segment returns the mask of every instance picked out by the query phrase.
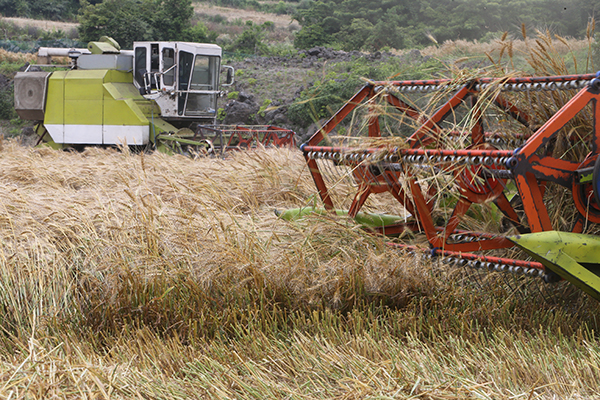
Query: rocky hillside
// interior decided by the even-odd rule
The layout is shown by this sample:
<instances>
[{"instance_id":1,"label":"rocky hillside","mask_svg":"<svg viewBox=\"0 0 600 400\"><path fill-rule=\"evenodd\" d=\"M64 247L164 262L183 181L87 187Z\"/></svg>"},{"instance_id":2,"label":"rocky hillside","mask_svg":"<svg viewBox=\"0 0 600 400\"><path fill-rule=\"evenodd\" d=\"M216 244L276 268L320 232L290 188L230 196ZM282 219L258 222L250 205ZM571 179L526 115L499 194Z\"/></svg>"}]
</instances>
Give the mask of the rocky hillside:
<instances>
[{"instance_id":1,"label":"rocky hillside","mask_svg":"<svg viewBox=\"0 0 600 400\"><path fill-rule=\"evenodd\" d=\"M329 79L341 81L349 78L342 71L349 71L355 63L363 63L375 67L386 64L392 64L398 66L398 72L409 67L417 67L431 58L423 55L417 50L398 56L388 53L377 52L372 54L367 54L356 51L350 52L338 51L322 47L317 47L309 50L302 50L292 57L256 57L230 63L236 70L236 83L230 91L230 98L223 100L222 124L267 124L280 126L292 129L298 134L301 143L317 130L317 120L308 120L303 123L291 121L287 114L289 106L299 101L302 92ZM340 103L331 105L334 111ZM359 82L355 89L361 88Z\"/></svg>"}]
</instances>

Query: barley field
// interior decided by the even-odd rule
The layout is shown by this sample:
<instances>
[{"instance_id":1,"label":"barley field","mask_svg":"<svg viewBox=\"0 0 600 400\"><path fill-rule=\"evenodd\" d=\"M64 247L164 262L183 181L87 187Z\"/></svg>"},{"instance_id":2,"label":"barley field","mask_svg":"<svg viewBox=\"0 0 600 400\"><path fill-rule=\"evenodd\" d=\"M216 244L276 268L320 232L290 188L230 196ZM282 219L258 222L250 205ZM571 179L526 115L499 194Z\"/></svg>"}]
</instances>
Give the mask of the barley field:
<instances>
[{"instance_id":1,"label":"barley field","mask_svg":"<svg viewBox=\"0 0 600 400\"><path fill-rule=\"evenodd\" d=\"M234 153L223 159L130 153L126 150L89 148L80 153L20 146L16 141L5 141L0 152L0 327L0 399L461 399L465 398L564 399L600 398L600 343L597 339L599 304L564 283L549 285L536 280L448 269L438 262L399 253L345 219L318 216L295 222L279 221L272 210L312 204L316 192L299 150L273 149Z\"/></svg>"}]
</instances>

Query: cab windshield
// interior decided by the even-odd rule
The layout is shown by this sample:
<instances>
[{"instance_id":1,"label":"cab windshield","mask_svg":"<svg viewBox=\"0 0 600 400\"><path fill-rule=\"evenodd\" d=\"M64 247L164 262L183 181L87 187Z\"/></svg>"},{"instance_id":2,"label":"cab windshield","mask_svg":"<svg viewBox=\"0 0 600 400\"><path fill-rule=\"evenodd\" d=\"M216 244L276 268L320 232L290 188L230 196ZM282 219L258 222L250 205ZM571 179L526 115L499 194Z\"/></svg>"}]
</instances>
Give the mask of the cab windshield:
<instances>
[{"instance_id":1,"label":"cab windshield","mask_svg":"<svg viewBox=\"0 0 600 400\"><path fill-rule=\"evenodd\" d=\"M185 115L214 114L216 106L216 95L215 91L217 87L220 64L220 57L215 56L195 55L184 51L180 51L179 58L179 90L192 93L179 93L178 113L182 115L185 109ZM210 91L214 93L193 93L196 91Z\"/></svg>"},{"instance_id":2,"label":"cab windshield","mask_svg":"<svg viewBox=\"0 0 600 400\"><path fill-rule=\"evenodd\" d=\"M217 83L217 75L219 71L219 57L213 56L196 55L194 59L192 54L187 52L181 51L180 56L179 85L179 90L215 90Z\"/></svg>"}]
</instances>

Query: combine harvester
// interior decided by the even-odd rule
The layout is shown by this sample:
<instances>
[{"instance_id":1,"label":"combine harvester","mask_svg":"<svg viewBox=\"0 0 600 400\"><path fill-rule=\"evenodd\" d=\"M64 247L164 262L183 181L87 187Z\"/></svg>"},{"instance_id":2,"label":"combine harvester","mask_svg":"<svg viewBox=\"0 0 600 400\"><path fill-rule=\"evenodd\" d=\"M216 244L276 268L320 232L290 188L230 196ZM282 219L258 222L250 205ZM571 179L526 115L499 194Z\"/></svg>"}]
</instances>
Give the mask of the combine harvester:
<instances>
[{"instance_id":1,"label":"combine harvester","mask_svg":"<svg viewBox=\"0 0 600 400\"><path fill-rule=\"evenodd\" d=\"M451 264L541 277L548 281L566 279L600 301L600 237L596 236L600 221L600 78L599 74L535 77L476 78L409 81L370 81L361 89L301 147L321 199L325 210L360 218L360 222L383 234L399 236L389 245L409 251L422 250ZM400 205L394 212L405 216L395 217L376 213L392 211L376 209L378 195L385 194ZM290 219L313 209L286 210L281 216Z\"/></svg>"},{"instance_id":2,"label":"combine harvester","mask_svg":"<svg viewBox=\"0 0 600 400\"><path fill-rule=\"evenodd\" d=\"M37 121L36 130L41 139L56 148L78 145L124 145L149 147L168 152L186 152L193 149L218 153L233 149L254 147L260 143L265 146L294 146L294 131L268 126L247 127L215 125L217 113L217 98L222 95L221 86L232 86L235 70L228 66L221 67L222 50L218 45L177 42L134 42L134 50L120 50L120 46L111 38L103 37L97 42L90 42L87 49L69 49L39 48L38 59L46 66L50 66L51 57L70 57L72 63L65 71L47 72L32 72L28 70L15 75L15 110L22 119ZM226 82L220 85L221 68L228 71Z\"/></svg>"}]
</instances>

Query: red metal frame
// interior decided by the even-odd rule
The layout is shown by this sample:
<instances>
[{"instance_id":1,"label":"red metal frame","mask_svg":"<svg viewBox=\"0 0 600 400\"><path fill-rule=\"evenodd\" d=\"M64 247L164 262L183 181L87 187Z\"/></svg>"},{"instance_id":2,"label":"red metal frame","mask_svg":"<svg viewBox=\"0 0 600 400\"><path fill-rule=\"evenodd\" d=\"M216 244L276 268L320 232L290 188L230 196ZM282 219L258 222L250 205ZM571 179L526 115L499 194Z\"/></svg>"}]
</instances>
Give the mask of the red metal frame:
<instances>
[{"instance_id":1,"label":"red metal frame","mask_svg":"<svg viewBox=\"0 0 600 400\"><path fill-rule=\"evenodd\" d=\"M582 187L575 179L576 171L592 166L600 151L600 81L595 74L504 79L490 78L477 79L458 86L448 100L428 118L423 119L423 113L408 105L394 94L394 90L418 90L425 87L451 88L454 83L450 80L368 82L318 131L301 147L321 199L328 210L334 208L331 195L315 158L330 158L351 167L358 189L349 209L349 215L355 216L371 194L390 192L403 207L415 217L415 223L399 224L382 228L387 233L398 233L406 229L417 230L425 234L431 247L444 252L468 252L512 247L513 243L501 236L481 235L475 240L464 243L450 241L450 237L458 232L458 225L472 204L493 201L511 222L521 231L525 231L519 215L508 200L505 190L507 178L514 180L530 230L535 233L554 229L543 198L547 183L552 182L572 190L577 209L582 214L572 230L579 231L586 222L600 223L600 205L589 202L591 187ZM560 86L570 89L586 81L591 81L529 137L523 137L523 146L513 150L498 150L487 143L491 135L483 130L482 115L475 107L478 95L486 85L495 84L510 89L552 89ZM321 142L339 123L359 106L375 99L384 89L383 100L416 121L424 120L407 140L408 149L371 148L363 149L321 146ZM415 180L411 164L407 160L426 163L431 162L441 171L455 175L460 187L460 194L451 216L444 226L436 226L432 214L431 189ZM588 104L592 104L594 116L594 130L584 139L591 150L584 161L569 161L551 156L545 148L558 132ZM470 132L471 145L461 150L440 148L441 123L460 105L472 107L475 121ZM525 126L531 126L532 118L499 93L493 100L496 106ZM368 121L368 135L373 137L381 136L378 117L374 116ZM472 161L468 167L457 167L454 158L467 158ZM374 170L369 156L378 156L379 164ZM491 176L484 174L485 170L494 172ZM483 162L494 161L483 168ZM382 168L381 157L385 160Z\"/></svg>"},{"instance_id":2,"label":"red metal frame","mask_svg":"<svg viewBox=\"0 0 600 400\"><path fill-rule=\"evenodd\" d=\"M295 146L295 133L291 130L274 126L235 126L218 125L214 126L198 126L197 130L192 139L207 140L213 141L213 144L217 142L226 146L216 146L220 152L252 148L257 147L259 144L265 147L291 147Z\"/></svg>"}]
</instances>

